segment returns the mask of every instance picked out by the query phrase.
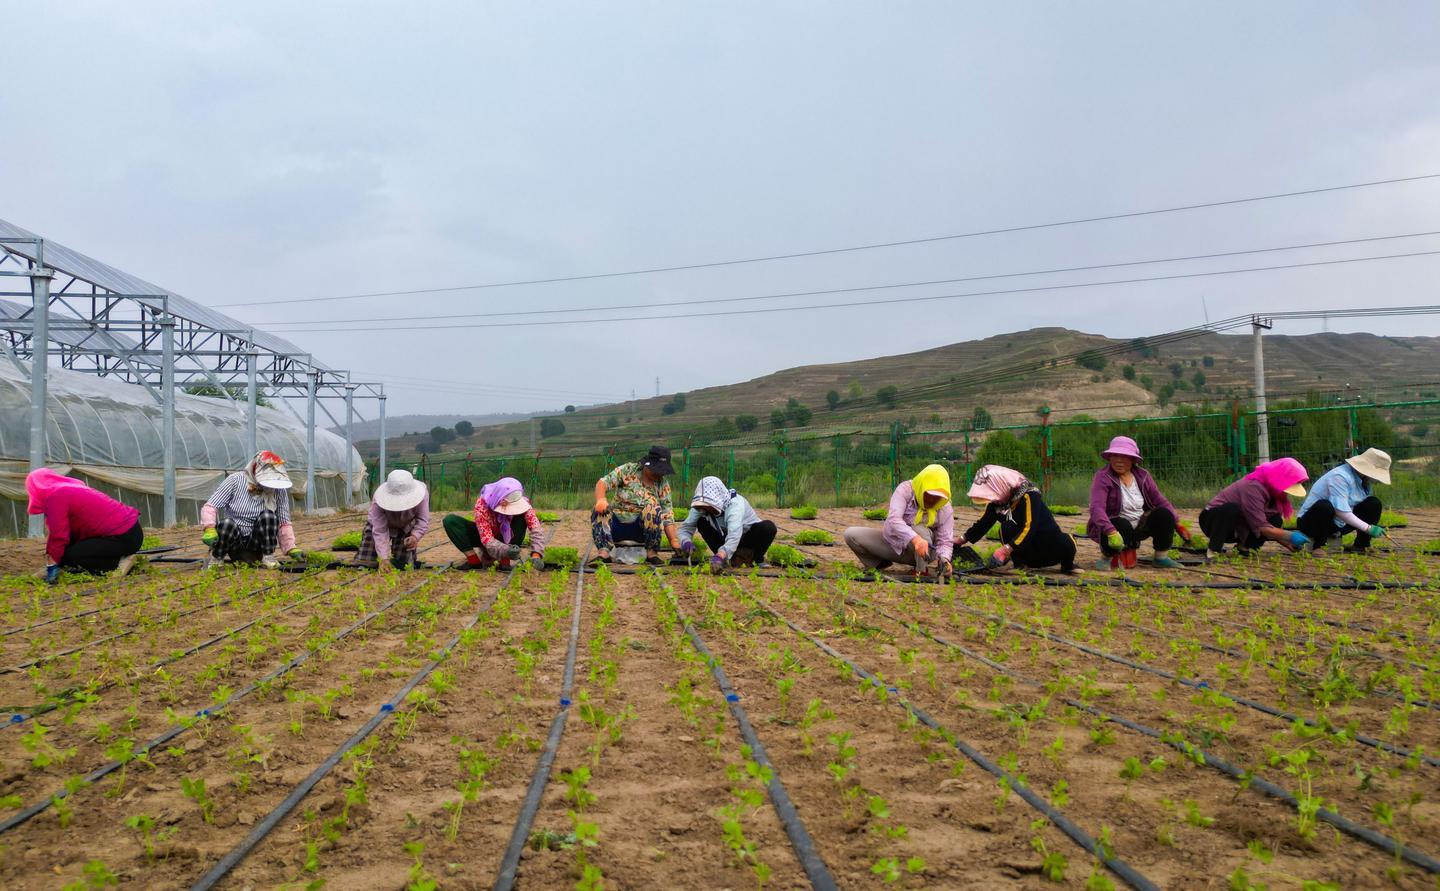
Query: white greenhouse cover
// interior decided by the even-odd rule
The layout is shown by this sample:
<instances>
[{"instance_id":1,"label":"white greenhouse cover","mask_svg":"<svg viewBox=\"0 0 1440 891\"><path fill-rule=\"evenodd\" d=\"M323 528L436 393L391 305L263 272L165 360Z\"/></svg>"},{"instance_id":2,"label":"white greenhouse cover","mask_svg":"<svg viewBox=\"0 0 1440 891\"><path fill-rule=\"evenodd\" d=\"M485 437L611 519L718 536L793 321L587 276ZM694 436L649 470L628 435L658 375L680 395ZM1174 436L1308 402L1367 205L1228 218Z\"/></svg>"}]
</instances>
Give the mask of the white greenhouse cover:
<instances>
[{"instance_id":1,"label":"white greenhouse cover","mask_svg":"<svg viewBox=\"0 0 1440 891\"><path fill-rule=\"evenodd\" d=\"M143 387L52 367L48 371L48 464L63 473L71 469L134 492L163 494L163 409ZM177 392L175 399L176 497L204 501L227 473L239 470L253 456L246 451L246 410L244 404L218 398L191 396ZM26 498L23 481L28 470L30 382L11 362L0 363L0 495L16 501ZM278 409L259 407L257 411L257 447L270 449L283 457L294 484L293 495L304 495L306 480L306 430ZM316 477L338 478L350 467L354 494L359 494L365 486L365 467L357 450L347 450L343 438L320 428L316 431Z\"/></svg>"}]
</instances>

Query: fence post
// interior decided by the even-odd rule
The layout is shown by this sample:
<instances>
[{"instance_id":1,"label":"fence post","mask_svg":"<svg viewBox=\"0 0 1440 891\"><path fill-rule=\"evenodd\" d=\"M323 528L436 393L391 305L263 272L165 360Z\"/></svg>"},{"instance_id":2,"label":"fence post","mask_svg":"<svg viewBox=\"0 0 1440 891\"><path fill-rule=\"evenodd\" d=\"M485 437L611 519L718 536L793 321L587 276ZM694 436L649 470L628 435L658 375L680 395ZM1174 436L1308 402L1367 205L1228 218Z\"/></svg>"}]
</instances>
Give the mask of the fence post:
<instances>
[{"instance_id":1,"label":"fence post","mask_svg":"<svg viewBox=\"0 0 1440 891\"><path fill-rule=\"evenodd\" d=\"M788 465L787 456L787 444L783 427L780 432L777 444L777 507L786 507L786 478Z\"/></svg>"},{"instance_id":2,"label":"fence post","mask_svg":"<svg viewBox=\"0 0 1440 891\"><path fill-rule=\"evenodd\" d=\"M968 428L964 432L965 485L968 488L973 481L973 463L970 436L970 432Z\"/></svg>"},{"instance_id":3,"label":"fence post","mask_svg":"<svg viewBox=\"0 0 1440 891\"><path fill-rule=\"evenodd\" d=\"M734 488L736 484L735 477L735 448L732 446L729 453L729 470L727 480L728 487Z\"/></svg>"},{"instance_id":4,"label":"fence post","mask_svg":"<svg viewBox=\"0 0 1440 891\"><path fill-rule=\"evenodd\" d=\"M1049 406L1042 406L1039 410L1042 419L1041 442L1041 487L1042 495L1048 497L1050 491L1053 466L1053 432L1050 424L1051 416Z\"/></svg>"},{"instance_id":5,"label":"fence post","mask_svg":"<svg viewBox=\"0 0 1440 891\"><path fill-rule=\"evenodd\" d=\"M683 466L682 473L682 492L690 492L689 482L690 470L690 447L692 436L687 434L685 444L682 449Z\"/></svg>"},{"instance_id":6,"label":"fence post","mask_svg":"<svg viewBox=\"0 0 1440 891\"><path fill-rule=\"evenodd\" d=\"M464 504L471 504L473 485L473 476L472 453L467 451L463 466L463 475L465 496Z\"/></svg>"},{"instance_id":7,"label":"fence post","mask_svg":"<svg viewBox=\"0 0 1440 891\"><path fill-rule=\"evenodd\" d=\"M891 472L890 485L890 490L892 491L899 485L898 454L898 442L900 434L900 427L899 422L892 422L890 444L890 468Z\"/></svg>"},{"instance_id":8,"label":"fence post","mask_svg":"<svg viewBox=\"0 0 1440 891\"><path fill-rule=\"evenodd\" d=\"M1347 412L1347 417L1348 431L1346 447L1347 455L1354 455L1358 449L1356 438L1357 424L1358 420L1356 407L1352 405Z\"/></svg>"},{"instance_id":9,"label":"fence post","mask_svg":"<svg viewBox=\"0 0 1440 891\"><path fill-rule=\"evenodd\" d=\"M832 444L832 454L834 466L834 504L833 506L837 508L841 506L841 461L839 448Z\"/></svg>"}]
</instances>

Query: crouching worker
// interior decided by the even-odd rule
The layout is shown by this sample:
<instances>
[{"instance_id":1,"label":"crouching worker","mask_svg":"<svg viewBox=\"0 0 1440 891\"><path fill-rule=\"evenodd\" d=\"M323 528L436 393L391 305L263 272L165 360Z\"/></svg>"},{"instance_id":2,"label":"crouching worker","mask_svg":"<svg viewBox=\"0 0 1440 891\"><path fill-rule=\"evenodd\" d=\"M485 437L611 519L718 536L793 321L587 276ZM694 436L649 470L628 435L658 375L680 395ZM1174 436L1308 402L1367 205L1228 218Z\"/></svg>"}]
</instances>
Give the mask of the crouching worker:
<instances>
[{"instance_id":1,"label":"crouching worker","mask_svg":"<svg viewBox=\"0 0 1440 891\"><path fill-rule=\"evenodd\" d=\"M697 530L711 551L710 570L718 573L728 565L747 566L762 562L777 533L776 525L772 521L761 520L747 500L717 477L709 476L701 479L696 489L689 513L679 529L680 553L688 557L695 551L694 536Z\"/></svg>"},{"instance_id":2,"label":"crouching worker","mask_svg":"<svg viewBox=\"0 0 1440 891\"><path fill-rule=\"evenodd\" d=\"M27 474L25 482L28 498L28 514L44 516L47 533L45 578L47 583L56 584L61 570L98 574L112 571L121 576L127 574L133 565L135 553L140 549L143 537L138 511L111 498L76 479L68 477L48 468L40 468Z\"/></svg>"},{"instance_id":3,"label":"crouching worker","mask_svg":"<svg viewBox=\"0 0 1440 891\"><path fill-rule=\"evenodd\" d=\"M882 570L896 563L920 567L924 574L952 575L952 565L954 520L948 471L940 464L925 466L913 479L898 484L890 498L886 520L881 528L859 526L846 528L844 535L845 543L866 568Z\"/></svg>"},{"instance_id":4,"label":"crouching worker","mask_svg":"<svg viewBox=\"0 0 1440 891\"><path fill-rule=\"evenodd\" d=\"M475 504L473 522L460 515L448 514L441 523L445 533L463 556L452 564L452 569L481 569L494 565L507 570L521 557L528 532L529 559L535 569L543 569L545 544L544 528L518 480L506 476L483 487Z\"/></svg>"},{"instance_id":5,"label":"crouching worker","mask_svg":"<svg viewBox=\"0 0 1440 891\"><path fill-rule=\"evenodd\" d=\"M996 523L1000 524L1001 546L995 550L987 561L987 566L993 569L1012 562L1015 567L1035 569L1058 565L1062 572L1073 573L1076 547L1073 537L1061 530L1037 488L1019 471L996 465L985 465L978 470L968 494L972 504L985 510L979 520L954 544L959 547L978 543Z\"/></svg>"},{"instance_id":6,"label":"crouching worker","mask_svg":"<svg viewBox=\"0 0 1440 891\"><path fill-rule=\"evenodd\" d=\"M660 566L663 562L658 554L663 535L677 551L680 544L674 517L671 489L665 478L674 473L669 448L653 445L641 461L621 464L596 482L594 507L591 515L592 537L597 553L594 560L608 564L616 542L631 541L643 543L648 564Z\"/></svg>"},{"instance_id":7,"label":"crouching worker","mask_svg":"<svg viewBox=\"0 0 1440 891\"><path fill-rule=\"evenodd\" d=\"M1295 515L1289 496L1301 497L1306 494L1303 484L1309 474L1298 460L1286 457L1262 464L1244 478L1222 489L1199 514L1200 528L1209 539L1208 554L1220 554L1227 544L1235 543L1240 554L1246 555L1262 546L1266 540L1276 541L1292 552L1310 544L1310 538L1300 531L1287 531L1282 528L1284 518Z\"/></svg>"},{"instance_id":8,"label":"crouching worker","mask_svg":"<svg viewBox=\"0 0 1440 891\"><path fill-rule=\"evenodd\" d=\"M1316 481L1302 505L1297 520L1297 529L1313 541L1314 549L1325 548L1331 537L1340 535L1349 527L1356 531L1354 543L1346 550L1357 552L1367 551L1373 538L1386 536L1387 531L1378 524L1382 511L1382 503L1373 493L1373 483L1389 484L1391 459L1388 453L1372 448L1325 473Z\"/></svg>"},{"instance_id":9,"label":"crouching worker","mask_svg":"<svg viewBox=\"0 0 1440 891\"><path fill-rule=\"evenodd\" d=\"M374 493L355 559L356 565L385 570L392 568L407 568L418 565L416 550L419 542L429 530L428 488L408 471L397 469L392 471Z\"/></svg>"},{"instance_id":10,"label":"crouching worker","mask_svg":"<svg viewBox=\"0 0 1440 891\"><path fill-rule=\"evenodd\" d=\"M1135 567L1138 545L1147 539L1153 540L1155 556L1153 566L1160 568L1179 568L1181 564L1168 555L1176 533L1188 542L1191 536L1188 528L1177 520L1175 509L1160 491L1153 478L1140 464L1142 459L1136 442L1130 437L1116 435L1101 456L1108 464L1096 472L1092 485L1089 502L1090 514L1086 532L1100 547L1103 555L1097 564L1098 569L1131 568Z\"/></svg>"},{"instance_id":11,"label":"crouching worker","mask_svg":"<svg viewBox=\"0 0 1440 891\"><path fill-rule=\"evenodd\" d=\"M201 539L210 549L210 565L227 559L233 562L255 564L279 550L296 559L304 555L296 545L294 530L291 523L289 490L292 484L279 456L268 450L261 450L242 470L228 475L201 509L201 521L205 528ZM223 511L224 517L217 522L218 513Z\"/></svg>"}]
</instances>

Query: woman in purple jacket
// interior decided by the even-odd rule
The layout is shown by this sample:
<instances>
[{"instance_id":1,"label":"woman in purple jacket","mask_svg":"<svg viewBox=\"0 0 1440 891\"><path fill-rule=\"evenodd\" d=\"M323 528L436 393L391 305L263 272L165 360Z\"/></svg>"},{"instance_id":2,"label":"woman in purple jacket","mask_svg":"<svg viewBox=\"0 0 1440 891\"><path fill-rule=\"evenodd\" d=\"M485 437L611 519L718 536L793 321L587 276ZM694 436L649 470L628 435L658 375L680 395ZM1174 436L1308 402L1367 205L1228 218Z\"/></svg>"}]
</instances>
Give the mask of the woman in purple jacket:
<instances>
[{"instance_id":1,"label":"woman in purple jacket","mask_svg":"<svg viewBox=\"0 0 1440 891\"><path fill-rule=\"evenodd\" d=\"M1160 568L1177 568L1181 565L1167 554L1177 533L1188 542L1191 534L1184 524L1178 522L1174 507L1163 495L1149 473L1140 466L1141 456L1136 442L1130 437L1116 436L1101 455L1108 463L1096 472L1091 487L1087 535L1099 544L1103 555L1096 565L1100 569L1135 566L1138 545L1147 539L1153 539L1155 554L1153 565Z\"/></svg>"}]
</instances>

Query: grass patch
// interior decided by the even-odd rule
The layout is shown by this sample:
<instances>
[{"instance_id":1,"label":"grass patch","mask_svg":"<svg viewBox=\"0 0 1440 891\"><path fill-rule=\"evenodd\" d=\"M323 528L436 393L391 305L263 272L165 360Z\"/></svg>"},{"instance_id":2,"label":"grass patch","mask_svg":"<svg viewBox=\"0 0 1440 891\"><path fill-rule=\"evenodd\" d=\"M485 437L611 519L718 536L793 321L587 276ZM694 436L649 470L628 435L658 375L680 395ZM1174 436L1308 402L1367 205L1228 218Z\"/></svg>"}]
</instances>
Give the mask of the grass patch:
<instances>
[{"instance_id":1,"label":"grass patch","mask_svg":"<svg viewBox=\"0 0 1440 891\"><path fill-rule=\"evenodd\" d=\"M1408 518L1402 514L1391 511L1382 511L1378 525L1387 528L1406 528L1409 524Z\"/></svg>"},{"instance_id":2,"label":"grass patch","mask_svg":"<svg viewBox=\"0 0 1440 891\"><path fill-rule=\"evenodd\" d=\"M827 545L833 543L833 536L827 531L815 529L816 530L804 530L795 534L793 539L797 544L804 545Z\"/></svg>"},{"instance_id":3,"label":"grass patch","mask_svg":"<svg viewBox=\"0 0 1440 891\"><path fill-rule=\"evenodd\" d=\"M1053 515L1060 516L1079 516L1083 511L1080 507L1072 505L1053 505L1050 508Z\"/></svg>"},{"instance_id":4,"label":"grass patch","mask_svg":"<svg viewBox=\"0 0 1440 891\"><path fill-rule=\"evenodd\" d=\"M818 515L818 510L815 506L807 505L793 507L790 513L791 519L804 520L808 520L815 519Z\"/></svg>"},{"instance_id":5,"label":"grass patch","mask_svg":"<svg viewBox=\"0 0 1440 891\"><path fill-rule=\"evenodd\" d=\"M888 515L888 509L884 508L866 509L862 515L864 519L872 521L882 521L886 519Z\"/></svg>"},{"instance_id":6,"label":"grass patch","mask_svg":"<svg viewBox=\"0 0 1440 891\"><path fill-rule=\"evenodd\" d=\"M358 551L361 543L362 533L357 531L353 531L340 534L331 544L331 548L336 551Z\"/></svg>"},{"instance_id":7,"label":"grass patch","mask_svg":"<svg viewBox=\"0 0 1440 891\"><path fill-rule=\"evenodd\" d=\"M785 567L802 566L808 562L808 558L798 550L787 545L777 544L771 546L766 555L766 561L772 564Z\"/></svg>"}]
</instances>

